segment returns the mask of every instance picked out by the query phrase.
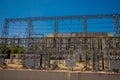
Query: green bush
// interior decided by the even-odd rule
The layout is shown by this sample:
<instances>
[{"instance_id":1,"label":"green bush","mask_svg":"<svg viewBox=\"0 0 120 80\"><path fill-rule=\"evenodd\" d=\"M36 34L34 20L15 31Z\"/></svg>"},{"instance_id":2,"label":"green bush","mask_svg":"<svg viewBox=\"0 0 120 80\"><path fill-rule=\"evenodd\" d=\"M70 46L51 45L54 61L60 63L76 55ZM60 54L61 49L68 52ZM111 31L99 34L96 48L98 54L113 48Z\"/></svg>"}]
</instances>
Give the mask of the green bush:
<instances>
[{"instance_id":1,"label":"green bush","mask_svg":"<svg viewBox=\"0 0 120 80\"><path fill-rule=\"evenodd\" d=\"M10 54L12 51L10 48L6 50L6 53Z\"/></svg>"},{"instance_id":2,"label":"green bush","mask_svg":"<svg viewBox=\"0 0 120 80\"><path fill-rule=\"evenodd\" d=\"M19 51L19 49L18 48L14 48L13 51L13 53L18 53Z\"/></svg>"}]
</instances>

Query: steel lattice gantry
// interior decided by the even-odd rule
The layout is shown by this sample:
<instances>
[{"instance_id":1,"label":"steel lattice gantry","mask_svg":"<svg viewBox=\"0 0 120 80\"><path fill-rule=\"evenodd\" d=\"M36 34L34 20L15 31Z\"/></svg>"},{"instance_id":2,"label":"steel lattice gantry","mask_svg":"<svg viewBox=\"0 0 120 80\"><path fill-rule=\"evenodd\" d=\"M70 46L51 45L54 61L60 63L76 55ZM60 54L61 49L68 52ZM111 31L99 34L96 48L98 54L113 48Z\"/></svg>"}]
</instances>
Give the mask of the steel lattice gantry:
<instances>
[{"instance_id":1,"label":"steel lattice gantry","mask_svg":"<svg viewBox=\"0 0 120 80\"><path fill-rule=\"evenodd\" d=\"M110 57L115 55L120 56L120 34L120 29L119 22L120 14L111 14L109 15L91 15L73 16L65 16L47 17L42 17L24 18L13 18L5 19L3 28L2 33L2 35L0 39L1 42L0 43L4 45L3 48L3 49L7 47L4 46L8 46L10 47L14 46L12 44L14 43L18 45L19 46L21 46L26 49L26 53L29 53L34 54L35 61L37 61L37 58L40 58L40 67L42 66L42 62L41 61L43 56L45 57L44 61L48 61L48 68L50 65L50 58L54 58L59 59L59 56L63 55L62 56L63 59L68 57L68 55L70 55L72 56L77 53L82 53L82 54L84 58L86 70L89 65L90 61L92 61L92 69L95 70L99 70L100 65L98 64L102 64L102 69L104 69L109 66L109 62ZM109 18L113 19L114 29L115 35L114 37L110 37L106 36L107 37L96 37L92 36L88 37L87 34L88 33L87 26L88 22L87 24L88 19L98 19L101 18ZM82 20L83 28L83 33L85 33L84 37L64 37L59 37L56 35L60 32L58 32L58 28L59 20L73 20L76 19L80 19ZM34 26L32 24L33 21L44 21L46 20L50 20L54 21L54 37L46 37L36 38L32 37L32 30ZM27 24L26 38L10 38L8 37L9 31L9 23L11 23L12 22L27 22L28 26ZM36 55L39 55L39 57L36 57ZM32 47L32 51L31 49ZM34 65L36 65L35 63ZM31 43L32 42L34 43Z\"/></svg>"},{"instance_id":2,"label":"steel lattice gantry","mask_svg":"<svg viewBox=\"0 0 120 80\"><path fill-rule=\"evenodd\" d=\"M118 22L118 18L120 18L120 14L111 14L105 15L106 14L102 15L87 15L73 16L62 16L48 17L39 17L25 18L7 18L5 19L3 28L2 33L2 38L7 38L8 36L9 29L9 25L7 25L11 22L28 22L28 29L27 33L28 31L27 38L30 38L30 36L32 33L31 34L32 26L32 21L42 21L49 20L54 21L54 34L56 35L58 32L58 26L59 20L72 20L79 19L77 20L81 19L83 22L83 32L87 33L87 20L89 19L93 19L108 18L112 18L113 20L114 28L115 36L119 36L120 34L120 27Z\"/></svg>"}]
</instances>

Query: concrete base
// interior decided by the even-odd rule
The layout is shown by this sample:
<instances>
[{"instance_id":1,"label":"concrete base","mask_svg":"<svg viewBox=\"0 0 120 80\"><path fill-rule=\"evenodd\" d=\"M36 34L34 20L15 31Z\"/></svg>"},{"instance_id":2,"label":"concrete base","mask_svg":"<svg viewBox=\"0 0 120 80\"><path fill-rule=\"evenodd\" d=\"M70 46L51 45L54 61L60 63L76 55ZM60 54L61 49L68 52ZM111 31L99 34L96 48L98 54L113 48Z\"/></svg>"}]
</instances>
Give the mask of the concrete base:
<instances>
[{"instance_id":1,"label":"concrete base","mask_svg":"<svg viewBox=\"0 0 120 80\"><path fill-rule=\"evenodd\" d=\"M1 70L0 73L0 80L120 80L120 74L114 73L98 73L82 72L76 72L60 71L49 71L33 70Z\"/></svg>"},{"instance_id":2,"label":"concrete base","mask_svg":"<svg viewBox=\"0 0 120 80\"><path fill-rule=\"evenodd\" d=\"M95 73L87 72L83 72L81 73L75 72L71 74L70 80L120 80L120 74L116 73L99 73L95 72L97 73L93 72Z\"/></svg>"}]
</instances>

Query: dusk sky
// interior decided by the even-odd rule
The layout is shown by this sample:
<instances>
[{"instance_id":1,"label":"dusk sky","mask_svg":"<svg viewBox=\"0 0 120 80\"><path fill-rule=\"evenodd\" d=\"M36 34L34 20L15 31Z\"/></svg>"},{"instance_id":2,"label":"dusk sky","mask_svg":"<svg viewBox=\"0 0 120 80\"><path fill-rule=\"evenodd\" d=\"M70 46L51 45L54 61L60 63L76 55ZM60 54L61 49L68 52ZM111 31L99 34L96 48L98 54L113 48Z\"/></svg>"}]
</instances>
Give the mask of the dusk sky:
<instances>
[{"instance_id":1,"label":"dusk sky","mask_svg":"<svg viewBox=\"0 0 120 80\"><path fill-rule=\"evenodd\" d=\"M52 16L61 16L78 15L83 15L100 14L111 14L118 13L119 15L120 11L120 0L0 0L0 11L1 9L0 14L0 32L2 31L1 29L3 22L4 18L16 18L20 17L18 18L25 17L39 17L43 16L41 17Z\"/></svg>"}]
</instances>

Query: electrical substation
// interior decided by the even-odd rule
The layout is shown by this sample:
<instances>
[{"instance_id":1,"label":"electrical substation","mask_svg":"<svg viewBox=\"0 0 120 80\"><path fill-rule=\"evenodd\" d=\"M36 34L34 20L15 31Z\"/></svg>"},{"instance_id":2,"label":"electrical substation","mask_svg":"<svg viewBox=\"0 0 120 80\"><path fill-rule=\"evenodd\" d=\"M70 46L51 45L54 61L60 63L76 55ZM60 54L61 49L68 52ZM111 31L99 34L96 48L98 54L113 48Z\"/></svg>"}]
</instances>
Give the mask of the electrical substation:
<instances>
[{"instance_id":1,"label":"electrical substation","mask_svg":"<svg viewBox=\"0 0 120 80\"><path fill-rule=\"evenodd\" d=\"M2 58L9 55L7 50L5 49L12 48L16 47L24 49L19 58L23 67L27 68L38 69L57 69L57 68L59 64L63 64L65 66L72 68L76 67L76 63L83 63L83 67L80 67L79 70L103 71L105 71L115 69L120 69L120 24L119 26L120 20L120 14L105 14L103 15L90 15L70 16L65 16L45 17L40 17L20 18L5 18L4 23L1 35L0 42L1 48L0 52L1 56L0 58L1 60L0 64L4 63L6 61ZM107 30L109 29L110 31ZM14 58L13 56L12 59Z\"/></svg>"}]
</instances>

